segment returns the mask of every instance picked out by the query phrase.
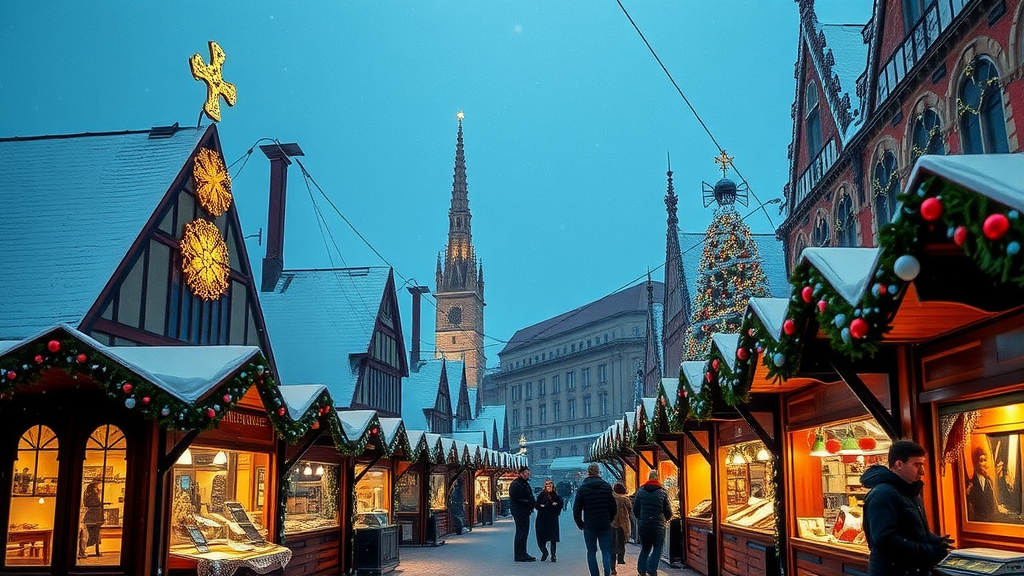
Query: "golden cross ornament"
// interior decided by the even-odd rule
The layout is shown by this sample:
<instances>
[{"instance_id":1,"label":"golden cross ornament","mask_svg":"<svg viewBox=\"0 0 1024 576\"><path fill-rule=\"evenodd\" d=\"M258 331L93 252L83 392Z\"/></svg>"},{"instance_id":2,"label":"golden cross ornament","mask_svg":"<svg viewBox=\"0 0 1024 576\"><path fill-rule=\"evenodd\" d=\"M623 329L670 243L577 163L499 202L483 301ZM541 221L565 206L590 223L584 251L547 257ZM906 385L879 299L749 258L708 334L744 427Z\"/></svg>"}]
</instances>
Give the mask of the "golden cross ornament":
<instances>
[{"instance_id":1,"label":"golden cross ornament","mask_svg":"<svg viewBox=\"0 0 1024 576\"><path fill-rule=\"evenodd\" d=\"M728 155L724 149L721 150L721 155L714 158L714 162L720 165L720 169L723 173L723 177L725 177L727 171L730 166L732 166L732 161L734 157Z\"/></svg>"},{"instance_id":2,"label":"golden cross ornament","mask_svg":"<svg viewBox=\"0 0 1024 576\"><path fill-rule=\"evenodd\" d=\"M194 54L189 61L192 74L195 79L206 83L208 89L206 102L204 104L203 109L207 116L214 121L221 121L219 99L223 97L228 106L233 106L236 101L236 89L234 85L222 79L222 66L226 58L225 53L217 42L210 40L209 45L211 58L209 66L205 63L199 53Z\"/></svg>"}]
</instances>

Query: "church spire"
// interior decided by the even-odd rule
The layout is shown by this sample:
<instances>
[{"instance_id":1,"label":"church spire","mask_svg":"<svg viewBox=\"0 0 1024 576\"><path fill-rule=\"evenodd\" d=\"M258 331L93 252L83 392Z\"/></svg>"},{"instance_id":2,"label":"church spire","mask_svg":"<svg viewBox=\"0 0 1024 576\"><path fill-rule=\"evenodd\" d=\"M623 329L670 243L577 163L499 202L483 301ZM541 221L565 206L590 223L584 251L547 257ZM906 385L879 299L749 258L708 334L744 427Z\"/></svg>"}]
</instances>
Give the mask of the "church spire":
<instances>
[{"instance_id":1,"label":"church spire","mask_svg":"<svg viewBox=\"0 0 1024 576\"><path fill-rule=\"evenodd\" d=\"M438 290L449 291L478 291L477 263L471 235L471 214L469 206L463 136L463 113L459 112L456 150L451 204L449 212L449 231L442 277Z\"/></svg>"}]
</instances>

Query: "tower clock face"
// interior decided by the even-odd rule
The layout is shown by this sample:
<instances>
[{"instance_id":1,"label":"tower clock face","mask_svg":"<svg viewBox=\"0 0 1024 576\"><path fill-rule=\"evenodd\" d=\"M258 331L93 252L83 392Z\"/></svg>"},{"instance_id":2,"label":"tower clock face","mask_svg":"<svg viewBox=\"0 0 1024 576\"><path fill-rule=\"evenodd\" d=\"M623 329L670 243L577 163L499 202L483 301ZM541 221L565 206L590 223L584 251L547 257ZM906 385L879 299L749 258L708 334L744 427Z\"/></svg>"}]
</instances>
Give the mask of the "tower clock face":
<instances>
[{"instance_id":1,"label":"tower clock face","mask_svg":"<svg viewBox=\"0 0 1024 576\"><path fill-rule=\"evenodd\" d=\"M449 309L447 316L449 324L457 326L461 324L462 320L462 312L461 308L456 306Z\"/></svg>"}]
</instances>

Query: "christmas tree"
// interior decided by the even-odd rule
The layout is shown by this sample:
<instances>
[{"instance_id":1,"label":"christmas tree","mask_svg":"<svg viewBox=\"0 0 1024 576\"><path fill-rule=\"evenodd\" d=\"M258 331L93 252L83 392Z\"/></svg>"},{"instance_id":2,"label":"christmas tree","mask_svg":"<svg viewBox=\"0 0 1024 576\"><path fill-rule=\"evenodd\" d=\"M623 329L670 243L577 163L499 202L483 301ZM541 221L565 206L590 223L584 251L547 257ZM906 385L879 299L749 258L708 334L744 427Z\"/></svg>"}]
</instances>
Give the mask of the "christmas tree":
<instances>
[{"instance_id":1,"label":"christmas tree","mask_svg":"<svg viewBox=\"0 0 1024 576\"><path fill-rule=\"evenodd\" d=\"M770 297L768 278L763 269L758 247L752 238L750 230L735 208L737 200L746 205L746 190L724 176L731 159L723 153L722 159L715 159L722 164L723 178L712 187L705 183L705 207L713 202L718 204L712 221L706 230L703 250L690 319L685 340L684 360L701 360L706 358L713 333L734 333L738 331L750 297Z\"/></svg>"}]
</instances>

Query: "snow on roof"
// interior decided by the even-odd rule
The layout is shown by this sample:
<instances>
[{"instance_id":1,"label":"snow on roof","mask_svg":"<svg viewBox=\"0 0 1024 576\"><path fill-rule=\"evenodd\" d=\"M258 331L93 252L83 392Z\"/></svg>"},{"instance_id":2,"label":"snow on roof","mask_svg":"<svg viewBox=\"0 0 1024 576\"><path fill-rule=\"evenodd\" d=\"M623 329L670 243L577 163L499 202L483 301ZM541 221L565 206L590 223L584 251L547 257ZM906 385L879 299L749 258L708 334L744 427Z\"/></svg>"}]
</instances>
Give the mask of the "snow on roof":
<instances>
[{"instance_id":1,"label":"snow on roof","mask_svg":"<svg viewBox=\"0 0 1024 576\"><path fill-rule=\"evenodd\" d=\"M350 411L338 411L338 416L341 422L343 430L348 440L354 442L361 438L364 434L376 415L375 410L352 410Z\"/></svg>"},{"instance_id":2,"label":"snow on roof","mask_svg":"<svg viewBox=\"0 0 1024 576\"><path fill-rule=\"evenodd\" d=\"M423 409L431 409L435 407L439 390L442 363L441 359L421 360L415 370L410 370L410 374L402 381L402 417L406 422L406 426L418 429L429 430Z\"/></svg>"},{"instance_id":3,"label":"snow on roof","mask_svg":"<svg viewBox=\"0 0 1024 576\"><path fill-rule=\"evenodd\" d=\"M151 139L148 131L0 140L0 197L7 199L3 207L4 222L0 229L0 247L4 263L0 281L0 338L20 338L58 324L79 325L181 171L206 130L182 128L169 137Z\"/></svg>"},{"instance_id":4,"label":"snow on roof","mask_svg":"<svg viewBox=\"0 0 1024 576\"><path fill-rule=\"evenodd\" d=\"M876 248L858 248L840 247L818 248L805 248L801 254L801 262L805 261L813 265L848 303L857 306L870 285L882 250ZM1019 174L1024 175L1024 170Z\"/></svg>"},{"instance_id":5,"label":"snow on roof","mask_svg":"<svg viewBox=\"0 0 1024 576\"><path fill-rule=\"evenodd\" d=\"M477 387L468 387L467 390L468 395L468 399L472 415L474 418L478 416L477 411L477 397L478 391Z\"/></svg>"},{"instance_id":6,"label":"snow on roof","mask_svg":"<svg viewBox=\"0 0 1024 576\"><path fill-rule=\"evenodd\" d=\"M831 51L833 63L830 71L838 81L839 101L833 103L829 97L829 104L833 109L833 117L838 119L842 116L837 109L844 108L850 116L850 123L844 129L839 121L840 133L843 142L848 142L852 136L857 133L864 120L860 99L857 95L857 80L866 71L868 58L868 47L863 38L863 24L821 24L815 21L815 31L824 35L826 51ZM816 61L820 77L826 77L828 70Z\"/></svg>"},{"instance_id":7,"label":"snow on roof","mask_svg":"<svg viewBox=\"0 0 1024 576\"><path fill-rule=\"evenodd\" d=\"M479 414L478 419L490 418L494 420L497 428L497 432L499 436L498 443L499 447L505 446L507 442L506 433L506 407L503 405L499 406L482 406Z\"/></svg>"},{"instance_id":8,"label":"snow on roof","mask_svg":"<svg viewBox=\"0 0 1024 576\"><path fill-rule=\"evenodd\" d=\"M775 297L789 297L791 289L786 268L786 261L782 243L772 234L759 234L753 233L751 237L757 245L761 259L762 267L768 279L770 293ZM696 286L700 270L700 262L703 252L704 233L679 232L679 241L687 287L691 296L697 293Z\"/></svg>"},{"instance_id":9,"label":"snow on roof","mask_svg":"<svg viewBox=\"0 0 1024 576\"><path fill-rule=\"evenodd\" d=\"M705 371L704 372L705 361L686 361L682 363L682 371L683 375L690 386L695 392L699 392L702 388L704 383Z\"/></svg>"},{"instance_id":10,"label":"snow on roof","mask_svg":"<svg viewBox=\"0 0 1024 576\"><path fill-rule=\"evenodd\" d=\"M749 302L749 307L758 317L768 332L777 340L781 338L784 321L787 313L789 300L785 298L752 298Z\"/></svg>"},{"instance_id":11,"label":"snow on roof","mask_svg":"<svg viewBox=\"0 0 1024 576\"><path fill-rule=\"evenodd\" d=\"M327 389L326 386L315 384L302 384L298 385L285 385L279 386L279 389L290 417L295 421L302 417L317 398Z\"/></svg>"},{"instance_id":12,"label":"snow on roof","mask_svg":"<svg viewBox=\"0 0 1024 576\"><path fill-rule=\"evenodd\" d=\"M563 457L557 457L553 459L550 465L550 471L565 471L582 470L586 468L587 466L582 456L565 456Z\"/></svg>"},{"instance_id":13,"label":"snow on roof","mask_svg":"<svg viewBox=\"0 0 1024 576\"><path fill-rule=\"evenodd\" d=\"M400 418L394 418L387 417L379 419L382 436L385 446L392 447L396 439L396 437L403 426L403 420Z\"/></svg>"},{"instance_id":14,"label":"snow on roof","mask_svg":"<svg viewBox=\"0 0 1024 576\"><path fill-rule=\"evenodd\" d=\"M226 379L235 371L260 354L260 348L253 346L195 346L141 347L129 346L125 347L112 347L105 349L108 355L183 401L194 403Z\"/></svg>"},{"instance_id":15,"label":"snow on roof","mask_svg":"<svg viewBox=\"0 0 1024 576\"><path fill-rule=\"evenodd\" d=\"M1018 211L1024 211L1024 154L980 154L941 156L935 155L926 155L919 158L911 173L906 190L914 191L929 176L934 175L992 199Z\"/></svg>"},{"instance_id":16,"label":"snow on roof","mask_svg":"<svg viewBox=\"0 0 1024 576\"><path fill-rule=\"evenodd\" d=\"M641 403L644 409L646 416L648 419L652 418L656 410L657 402L657 398L648 398L646 397L641 399Z\"/></svg>"},{"instance_id":17,"label":"snow on roof","mask_svg":"<svg viewBox=\"0 0 1024 576\"><path fill-rule=\"evenodd\" d=\"M461 389L462 377L465 365L464 361L447 360L446 372L449 390L449 394L453 416L457 413L458 406Z\"/></svg>"},{"instance_id":18,"label":"snow on roof","mask_svg":"<svg viewBox=\"0 0 1024 576\"><path fill-rule=\"evenodd\" d=\"M486 432L482 430L462 430L464 431L453 432L452 437L471 445L486 446Z\"/></svg>"},{"instance_id":19,"label":"snow on roof","mask_svg":"<svg viewBox=\"0 0 1024 576\"><path fill-rule=\"evenodd\" d=\"M739 333L713 333L712 338L714 343L722 354L730 369L735 370L736 354L739 344Z\"/></svg>"},{"instance_id":20,"label":"snow on roof","mask_svg":"<svg viewBox=\"0 0 1024 576\"><path fill-rule=\"evenodd\" d=\"M328 386L337 407L346 407L351 404L358 378L357 364L351 361L351 355L367 353L378 312L391 271L389 267L366 267L318 270L285 270L273 292L261 292L259 296L274 357L282 383L320 382ZM317 342L315 351L310 342Z\"/></svg>"}]
</instances>

